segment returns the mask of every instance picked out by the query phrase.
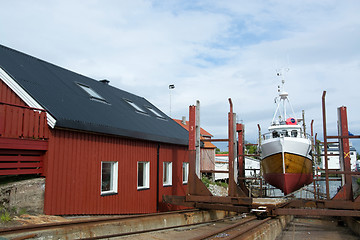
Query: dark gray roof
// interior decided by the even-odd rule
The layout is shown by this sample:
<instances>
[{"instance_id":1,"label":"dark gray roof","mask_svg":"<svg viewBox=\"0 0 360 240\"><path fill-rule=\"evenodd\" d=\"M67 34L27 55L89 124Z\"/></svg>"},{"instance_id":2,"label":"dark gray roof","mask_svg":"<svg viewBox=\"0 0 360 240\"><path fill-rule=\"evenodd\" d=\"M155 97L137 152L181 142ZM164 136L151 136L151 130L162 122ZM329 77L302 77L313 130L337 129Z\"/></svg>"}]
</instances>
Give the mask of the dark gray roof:
<instances>
[{"instance_id":1,"label":"dark gray roof","mask_svg":"<svg viewBox=\"0 0 360 240\"><path fill-rule=\"evenodd\" d=\"M52 115L56 119L56 123L55 127L73 129L95 132L153 141L184 145L188 145L188 132L144 98L119 89L102 82L89 78L28 55L0 45L0 67L10 75L17 83ZM88 93L79 86L79 84L89 87L98 93L105 101L90 97ZM128 99L143 109L145 113L140 113L124 100ZM162 119L158 117L145 106L150 107L164 117Z\"/></svg>"}]
</instances>

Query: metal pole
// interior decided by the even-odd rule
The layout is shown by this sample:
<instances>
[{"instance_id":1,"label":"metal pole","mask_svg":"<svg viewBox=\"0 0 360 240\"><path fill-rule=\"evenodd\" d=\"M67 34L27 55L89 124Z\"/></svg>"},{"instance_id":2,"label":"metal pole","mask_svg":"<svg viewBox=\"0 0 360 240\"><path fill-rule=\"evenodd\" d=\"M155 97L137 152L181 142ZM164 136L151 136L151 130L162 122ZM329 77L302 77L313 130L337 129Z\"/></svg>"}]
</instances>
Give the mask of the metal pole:
<instances>
[{"instance_id":1,"label":"metal pole","mask_svg":"<svg viewBox=\"0 0 360 240\"><path fill-rule=\"evenodd\" d=\"M196 157L195 172L199 179L201 179L200 168L200 102L198 99L196 102L196 117L195 115L196 120L195 124L196 128L195 131L196 140L195 144L196 148Z\"/></svg>"},{"instance_id":2,"label":"metal pole","mask_svg":"<svg viewBox=\"0 0 360 240\"><path fill-rule=\"evenodd\" d=\"M317 153L317 150L320 146L319 147L320 143L318 143L317 138L317 134L316 132L314 137L315 145L315 149L316 153ZM317 190L317 198L321 197L319 195L319 189L320 187L318 183L316 184ZM317 157L319 157L318 154L316 154L316 158ZM321 167L322 169L322 166Z\"/></svg>"},{"instance_id":3,"label":"metal pole","mask_svg":"<svg viewBox=\"0 0 360 240\"><path fill-rule=\"evenodd\" d=\"M239 177L245 177L244 157L244 137L244 125L242 124L235 124L237 125L237 129L236 130L238 134L238 165L239 165L238 169ZM242 184L244 183L244 179L240 181L237 182Z\"/></svg>"},{"instance_id":4,"label":"metal pole","mask_svg":"<svg viewBox=\"0 0 360 240\"><path fill-rule=\"evenodd\" d=\"M232 130L233 135L234 147L233 146L234 156L234 163L233 165L234 169L234 180L237 185L238 183L238 168L239 170L238 161L238 151L236 137L236 113L233 113L233 126L232 124L233 132Z\"/></svg>"},{"instance_id":5,"label":"metal pole","mask_svg":"<svg viewBox=\"0 0 360 240\"><path fill-rule=\"evenodd\" d=\"M327 147L327 139L326 120L326 116L325 101L326 91L323 91L322 100L322 107L323 123L323 127L324 145L324 152L325 170L326 188L326 197L329 201L330 200L329 187L329 180L328 165L328 161L327 156L328 158Z\"/></svg>"},{"instance_id":6,"label":"metal pole","mask_svg":"<svg viewBox=\"0 0 360 240\"><path fill-rule=\"evenodd\" d=\"M195 131L196 125L195 121L196 117L196 107L192 105L193 106L189 106L189 165L188 186L187 190L189 194L194 195L192 194L196 194L196 179L195 181L196 175L195 167L196 163L196 144Z\"/></svg>"},{"instance_id":7,"label":"metal pole","mask_svg":"<svg viewBox=\"0 0 360 240\"><path fill-rule=\"evenodd\" d=\"M306 131L305 116L305 112L303 109L302 112L303 125L304 135L306 139Z\"/></svg>"},{"instance_id":8,"label":"metal pole","mask_svg":"<svg viewBox=\"0 0 360 240\"><path fill-rule=\"evenodd\" d=\"M311 134L312 150L312 156L314 167L314 173L313 173L315 178L317 178L317 166L315 158L314 143L313 130L313 126L314 120L312 120L311 123ZM317 182L313 181L314 193L314 199L316 199L316 187L315 183Z\"/></svg>"},{"instance_id":9,"label":"metal pole","mask_svg":"<svg viewBox=\"0 0 360 240\"><path fill-rule=\"evenodd\" d=\"M349 140L350 139L346 138L349 134L348 130L347 111L346 107L344 106L338 108L338 120L339 136L345 137L340 139L339 140L339 149L341 164L344 172L351 172L351 166L350 151ZM352 176L349 174L344 174L343 176L342 174L344 181L345 179L345 183L343 187L345 192L345 196L346 200L351 200L353 199L352 188Z\"/></svg>"},{"instance_id":10,"label":"metal pole","mask_svg":"<svg viewBox=\"0 0 360 240\"><path fill-rule=\"evenodd\" d=\"M234 171L234 141L233 124L234 120L233 115L233 107L231 99L229 97L230 111L228 114L228 134L229 144L228 148L229 152L228 156L229 174L229 180L228 195L231 196L235 196L235 190Z\"/></svg>"}]
</instances>

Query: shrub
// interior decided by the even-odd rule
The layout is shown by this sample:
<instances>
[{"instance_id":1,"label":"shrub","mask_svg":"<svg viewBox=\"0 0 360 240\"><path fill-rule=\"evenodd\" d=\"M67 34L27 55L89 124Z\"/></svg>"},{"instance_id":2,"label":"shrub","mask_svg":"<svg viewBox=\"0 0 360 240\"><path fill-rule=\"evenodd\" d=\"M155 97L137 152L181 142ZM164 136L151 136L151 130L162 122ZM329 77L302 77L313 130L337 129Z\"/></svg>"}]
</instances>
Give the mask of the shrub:
<instances>
[{"instance_id":1,"label":"shrub","mask_svg":"<svg viewBox=\"0 0 360 240\"><path fill-rule=\"evenodd\" d=\"M9 212L5 211L5 212L1 214L0 218L1 222L7 222L11 221L11 217Z\"/></svg>"}]
</instances>

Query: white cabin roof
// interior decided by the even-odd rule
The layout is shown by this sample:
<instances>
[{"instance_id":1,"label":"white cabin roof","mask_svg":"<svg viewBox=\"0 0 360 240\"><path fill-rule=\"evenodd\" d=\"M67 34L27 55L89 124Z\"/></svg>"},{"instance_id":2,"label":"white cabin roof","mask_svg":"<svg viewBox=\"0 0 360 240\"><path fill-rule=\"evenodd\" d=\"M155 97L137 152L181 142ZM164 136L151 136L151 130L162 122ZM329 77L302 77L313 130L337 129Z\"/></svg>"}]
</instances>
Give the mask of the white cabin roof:
<instances>
[{"instance_id":1,"label":"white cabin roof","mask_svg":"<svg viewBox=\"0 0 360 240\"><path fill-rule=\"evenodd\" d=\"M301 126L299 125L289 125L283 124L285 125L273 125L268 128L268 130L272 132L273 131L278 130L276 131L287 130L297 130L301 129Z\"/></svg>"}]
</instances>

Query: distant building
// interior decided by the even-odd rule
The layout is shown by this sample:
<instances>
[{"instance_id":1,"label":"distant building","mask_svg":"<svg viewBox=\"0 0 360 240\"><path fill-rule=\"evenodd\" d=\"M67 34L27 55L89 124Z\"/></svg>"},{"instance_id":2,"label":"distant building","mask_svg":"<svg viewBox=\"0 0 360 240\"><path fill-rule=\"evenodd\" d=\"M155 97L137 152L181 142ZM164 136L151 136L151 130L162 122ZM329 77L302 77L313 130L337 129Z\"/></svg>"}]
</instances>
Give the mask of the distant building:
<instances>
[{"instance_id":1,"label":"distant building","mask_svg":"<svg viewBox=\"0 0 360 240\"><path fill-rule=\"evenodd\" d=\"M215 170L220 171L229 171L228 156L228 154L216 154L215 157ZM215 181L218 180L225 180L227 181L229 177L229 174L227 173L215 173L214 176Z\"/></svg>"},{"instance_id":2,"label":"distant building","mask_svg":"<svg viewBox=\"0 0 360 240\"><path fill-rule=\"evenodd\" d=\"M202 142L200 150L200 171L205 170L215 170L215 154L216 146L210 142L205 141L207 142ZM175 121L181 126L187 130L188 132L189 130L189 121L186 121L186 117L182 117L182 119L181 120L177 119L172 119ZM208 132L202 128L200 128L200 140L207 139L211 139L213 136ZM213 174L208 174L211 175Z\"/></svg>"},{"instance_id":3,"label":"distant building","mask_svg":"<svg viewBox=\"0 0 360 240\"><path fill-rule=\"evenodd\" d=\"M254 177L255 175L259 175L260 165L260 160L248 157L245 157L245 177ZM229 169L228 158L228 154L216 154L215 159L215 170L228 171ZM215 173L215 180L227 180L229 177L228 173Z\"/></svg>"},{"instance_id":4,"label":"distant building","mask_svg":"<svg viewBox=\"0 0 360 240\"><path fill-rule=\"evenodd\" d=\"M337 143L328 143L327 150L327 154L328 154L327 158L328 162L328 169L341 169L340 165L339 150L339 144ZM356 170L357 162L357 155L356 150L352 145L350 141L350 156L351 170ZM323 156L321 158L322 164L322 168L325 169L325 156ZM322 148L322 155L324 154L324 148Z\"/></svg>"}]
</instances>

